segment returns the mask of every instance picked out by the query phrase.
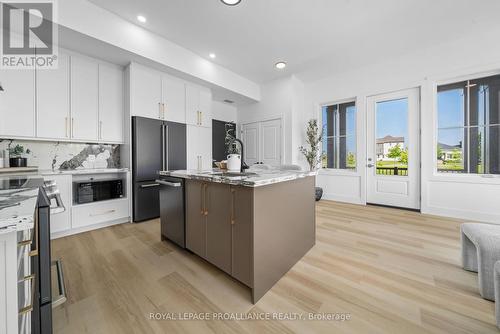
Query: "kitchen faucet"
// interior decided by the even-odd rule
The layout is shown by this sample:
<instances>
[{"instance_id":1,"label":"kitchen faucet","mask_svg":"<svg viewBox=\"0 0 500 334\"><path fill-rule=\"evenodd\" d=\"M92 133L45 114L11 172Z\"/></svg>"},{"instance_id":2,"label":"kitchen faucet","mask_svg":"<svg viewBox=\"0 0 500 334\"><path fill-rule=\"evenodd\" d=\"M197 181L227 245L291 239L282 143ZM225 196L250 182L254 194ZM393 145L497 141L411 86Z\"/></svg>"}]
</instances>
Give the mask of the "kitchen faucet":
<instances>
[{"instance_id":1,"label":"kitchen faucet","mask_svg":"<svg viewBox=\"0 0 500 334\"><path fill-rule=\"evenodd\" d=\"M241 170L239 170L243 173L245 169L249 169L249 167L244 161L244 146L243 142L239 139L235 138L233 138L230 143L231 146L234 142L238 142L240 144L241 150Z\"/></svg>"}]
</instances>

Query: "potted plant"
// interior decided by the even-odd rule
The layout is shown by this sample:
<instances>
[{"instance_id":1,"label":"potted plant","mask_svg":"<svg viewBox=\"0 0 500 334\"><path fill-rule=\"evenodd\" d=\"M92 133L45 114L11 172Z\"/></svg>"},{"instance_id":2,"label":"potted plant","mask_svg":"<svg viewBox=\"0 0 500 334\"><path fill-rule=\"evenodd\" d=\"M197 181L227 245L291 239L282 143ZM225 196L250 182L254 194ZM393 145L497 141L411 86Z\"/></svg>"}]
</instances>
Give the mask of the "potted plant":
<instances>
[{"instance_id":1,"label":"potted plant","mask_svg":"<svg viewBox=\"0 0 500 334\"><path fill-rule=\"evenodd\" d=\"M27 159L24 155L29 154L32 152L28 149L25 150L23 146L22 146L18 144L13 148L9 147L8 149L9 153L9 163L10 167L27 167Z\"/></svg>"},{"instance_id":2,"label":"potted plant","mask_svg":"<svg viewBox=\"0 0 500 334\"><path fill-rule=\"evenodd\" d=\"M323 129L319 129L317 119L312 119L308 121L306 133L306 142L308 147L300 146L299 148L300 152L304 155L309 165L310 171L316 171L324 156L324 152L321 152L321 144L323 140ZM321 198L324 190L320 187L316 187L316 199L318 202Z\"/></svg>"}]
</instances>

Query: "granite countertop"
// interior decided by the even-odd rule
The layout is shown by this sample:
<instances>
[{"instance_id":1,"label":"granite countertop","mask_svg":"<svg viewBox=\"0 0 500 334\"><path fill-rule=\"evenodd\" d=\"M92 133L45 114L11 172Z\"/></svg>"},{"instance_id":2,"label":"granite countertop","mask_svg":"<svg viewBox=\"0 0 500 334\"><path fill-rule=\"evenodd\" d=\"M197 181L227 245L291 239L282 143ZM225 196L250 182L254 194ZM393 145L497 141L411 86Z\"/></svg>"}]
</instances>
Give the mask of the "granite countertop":
<instances>
[{"instance_id":1,"label":"granite countertop","mask_svg":"<svg viewBox=\"0 0 500 334\"><path fill-rule=\"evenodd\" d=\"M242 175L238 175L229 173L224 173L219 170L215 169L213 170L203 171L189 170L167 171L159 171L160 175L176 177L187 179L192 179L234 185L252 187L256 187L289 181L310 176L315 176L318 172L282 170L277 169L259 170L248 171Z\"/></svg>"},{"instance_id":2,"label":"granite countertop","mask_svg":"<svg viewBox=\"0 0 500 334\"><path fill-rule=\"evenodd\" d=\"M32 228L35 210L39 191L39 187L43 185L43 178L36 176L24 175L22 176L19 175L15 176L4 176L0 177L0 234L23 230Z\"/></svg>"},{"instance_id":3,"label":"granite countertop","mask_svg":"<svg viewBox=\"0 0 500 334\"><path fill-rule=\"evenodd\" d=\"M33 176L40 175L89 175L93 174L116 173L124 173L130 170L127 168L102 168L100 169L84 169L62 170L43 169L29 170L24 171L22 170L15 170L11 172L3 171L5 172L0 173L0 177L8 176L29 175Z\"/></svg>"},{"instance_id":4,"label":"granite countertop","mask_svg":"<svg viewBox=\"0 0 500 334\"><path fill-rule=\"evenodd\" d=\"M68 174L72 175L77 174L92 174L115 173L120 173L127 172L130 170L127 168L102 168L100 169L85 169L63 170L40 170L39 169L38 174L43 175L53 175Z\"/></svg>"}]
</instances>

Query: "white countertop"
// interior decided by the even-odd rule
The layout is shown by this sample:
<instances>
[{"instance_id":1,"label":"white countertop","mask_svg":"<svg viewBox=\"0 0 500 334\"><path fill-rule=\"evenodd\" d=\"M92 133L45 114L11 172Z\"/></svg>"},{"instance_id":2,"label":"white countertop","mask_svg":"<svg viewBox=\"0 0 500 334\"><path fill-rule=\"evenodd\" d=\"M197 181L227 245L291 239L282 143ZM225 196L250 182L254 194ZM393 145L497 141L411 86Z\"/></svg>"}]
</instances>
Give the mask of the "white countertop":
<instances>
[{"instance_id":1,"label":"white countertop","mask_svg":"<svg viewBox=\"0 0 500 334\"><path fill-rule=\"evenodd\" d=\"M34 214L38 198L39 188L43 183L43 179L39 176L21 175L15 176L4 176L0 177L0 234L29 229L33 227Z\"/></svg>"},{"instance_id":2,"label":"white countertop","mask_svg":"<svg viewBox=\"0 0 500 334\"><path fill-rule=\"evenodd\" d=\"M102 169L86 169L64 170L39 170L37 173L41 175L62 175L60 174L79 175L99 174L112 173L122 173L127 172L130 170L127 168L104 168Z\"/></svg>"}]
</instances>

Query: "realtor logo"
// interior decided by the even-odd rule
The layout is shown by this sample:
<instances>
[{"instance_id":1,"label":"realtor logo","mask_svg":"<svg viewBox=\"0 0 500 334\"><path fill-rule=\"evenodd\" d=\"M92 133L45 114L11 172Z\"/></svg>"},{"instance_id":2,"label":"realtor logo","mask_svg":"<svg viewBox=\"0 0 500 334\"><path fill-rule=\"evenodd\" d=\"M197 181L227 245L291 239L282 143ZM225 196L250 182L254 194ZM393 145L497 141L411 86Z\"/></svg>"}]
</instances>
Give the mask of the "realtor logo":
<instances>
[{"instance_id":1,"label":"realtor logo","mask_svg":"<svg viewBox=\"0 0 500 334\"><path fill-rule=\"evenodd\" d=\"M55 12L55 0L33 0L29 2L14 1L1 1L2 38L1 45L1 68L22 69L44 69L57 68L57 26L53 23Z\"/></svg>"}]
</instances>

